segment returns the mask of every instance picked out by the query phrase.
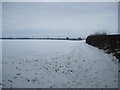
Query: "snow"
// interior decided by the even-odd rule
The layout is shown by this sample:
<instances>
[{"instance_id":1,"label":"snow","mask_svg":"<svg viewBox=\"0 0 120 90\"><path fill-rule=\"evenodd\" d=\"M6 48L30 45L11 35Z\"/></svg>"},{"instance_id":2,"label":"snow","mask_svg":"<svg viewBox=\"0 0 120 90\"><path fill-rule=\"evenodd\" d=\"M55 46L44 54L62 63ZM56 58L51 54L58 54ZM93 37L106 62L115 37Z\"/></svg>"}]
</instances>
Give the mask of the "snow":
<instances>
[{"instance_id":1,"label":"snow","mask_svg":"<svg viewBox=\"0 0 120 90\"><path fill-rule=\"evenodd\" d=\"M96 48L87 44L86 44L84 40L82 41L57 40L7 40L3 40L3 53L2 51L3 57L3 63L2 61L3 69L3 78L2 76L3 82L3 88L118 88L118 63L116 58L109 54L107 54L103 51Z\"/></svg>"},{"instance_id":2,"label":"snow","mask_svg":"<svg viewBox=\"0 0 120 90\"><path fill-rule=\"evenodd\" d=\"M2 40L0 40L0 90L2 89Z\"/></svg>"}]
</instances>

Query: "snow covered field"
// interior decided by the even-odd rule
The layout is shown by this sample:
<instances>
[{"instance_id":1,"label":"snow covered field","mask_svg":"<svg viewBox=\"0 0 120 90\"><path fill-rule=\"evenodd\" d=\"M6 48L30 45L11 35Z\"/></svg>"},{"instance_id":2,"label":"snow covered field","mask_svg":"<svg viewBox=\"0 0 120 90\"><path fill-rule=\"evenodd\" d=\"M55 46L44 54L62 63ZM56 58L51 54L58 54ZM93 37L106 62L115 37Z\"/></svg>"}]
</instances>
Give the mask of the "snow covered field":
<instances>
[{"instance_id":1,"label":"snow covered field","mask_svg":"<svg viewBox=\"0 0 120 90\"><path fill-rule=\"evenodd\" d=\"M0 90L2 89L2 40L0 40Z\"/></svg>"},{"instance_id":2,"label":"snow covered field","mask_svg":"<svg viewBox=\"0 0 120 90\"><path fill-rule=\"evenodd\" d=\"M104 51L100 50L85 43L85 41L77 41L47 40L4 40L2 50L3 48L3 60L2 64L3 66L3 78L2 76L3 82L3 88L55 88L118 88L118 63L116 59L116 58L111 55L106 54Z\"/></svg>"}]
</instances>

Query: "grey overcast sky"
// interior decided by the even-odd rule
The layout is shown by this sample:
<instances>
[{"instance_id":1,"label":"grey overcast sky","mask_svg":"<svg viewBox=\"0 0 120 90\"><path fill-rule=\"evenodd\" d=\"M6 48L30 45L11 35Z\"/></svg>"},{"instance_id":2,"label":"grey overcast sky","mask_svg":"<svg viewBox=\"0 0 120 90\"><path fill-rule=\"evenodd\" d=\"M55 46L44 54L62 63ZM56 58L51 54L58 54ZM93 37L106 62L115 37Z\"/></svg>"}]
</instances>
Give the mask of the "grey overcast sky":
<instances>
[{"instance_id":1,"label":"grey overcast sky","mask_svg":"<svg viewBox=\"0 0 120 90\"><path fill-rule=\"evenodd\" d=\"M102 32L106 31L108 33L114 33L118 32L118 3L116 2L3 2L2 7L2 11L3 17L2 15L3 23L2 21L3 31L3 37L67 37L65 36L72 37L87 37L87 35L92 34L96 32Z\"/></svg>"}]
</instances>

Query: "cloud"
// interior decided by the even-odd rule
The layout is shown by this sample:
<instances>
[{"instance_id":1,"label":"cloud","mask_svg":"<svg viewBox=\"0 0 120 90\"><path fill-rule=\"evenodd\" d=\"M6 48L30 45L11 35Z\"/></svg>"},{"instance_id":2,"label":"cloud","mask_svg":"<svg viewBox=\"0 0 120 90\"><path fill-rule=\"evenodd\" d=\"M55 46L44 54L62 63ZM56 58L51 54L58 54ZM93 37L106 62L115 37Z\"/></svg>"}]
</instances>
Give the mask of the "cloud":
<instances>
[{"instance_id":1,"label":"cloud","mask_svg":"<svg viewBox=\"0 0 120 90\"><path fill-rule=\"evenodd\" d=\"M11 36L12 35L6 33L13 33L17 35L22 35L18 33L31 33L33 32L35 34L39 32L40 33L46 33L45 35L52 33L51 35L55 36L59 34L61 32L67 33L65 34L68 35L76 35L76 33L80 33L80 36L82 33L84 37L85 36L98 30L101 30L106 29L107 32L117 32L117 21L118 17L117 8L117 3L85 3L81 2L83 3L3 3L3 35L7 35ZM63 33L60 35L62 36ZM76 38L78 36L77 34Z\"/></svg>"}]
</instances>

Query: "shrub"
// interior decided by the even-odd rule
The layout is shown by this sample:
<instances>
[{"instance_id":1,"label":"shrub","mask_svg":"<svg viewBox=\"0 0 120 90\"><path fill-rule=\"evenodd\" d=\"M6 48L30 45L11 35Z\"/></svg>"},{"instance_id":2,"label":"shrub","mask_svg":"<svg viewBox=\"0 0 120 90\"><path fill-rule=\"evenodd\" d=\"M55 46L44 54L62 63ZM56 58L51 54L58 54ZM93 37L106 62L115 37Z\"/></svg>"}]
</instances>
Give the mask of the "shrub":
<instances>
[{"instance_id":1,"label":"shrub","mask_svg":"<svg viewBox=\"0 0 120 90\"><path fill-rule=\"evenodd\" d=\"M102 33L97 32L94 34L92 34L87 37L86 41L87 43L92 45L95 46L100 47L98 48L103 48L104 47L107 42L108 44L108 41L106 39L107 35L106 32L100 32Z\"/></svg>"},{"instance_id":2,"label":"shrub","mask_svg":"<svg viewBox=\"0 0 120 90\"><path fill-rule=\"evenodd\" d=\"M88 35L91 36L106 36L108 34L105 32L95 32L94 34Z\"/></svg>"}]
</instances>

